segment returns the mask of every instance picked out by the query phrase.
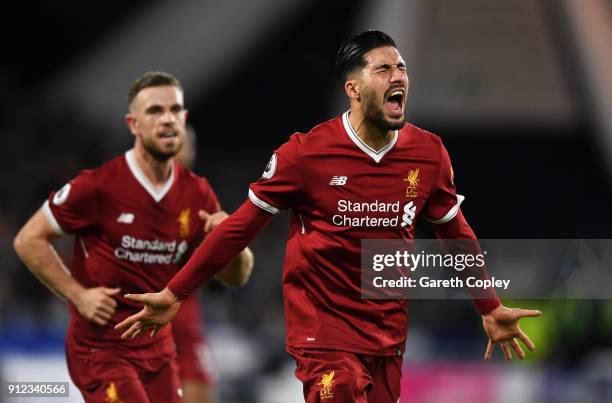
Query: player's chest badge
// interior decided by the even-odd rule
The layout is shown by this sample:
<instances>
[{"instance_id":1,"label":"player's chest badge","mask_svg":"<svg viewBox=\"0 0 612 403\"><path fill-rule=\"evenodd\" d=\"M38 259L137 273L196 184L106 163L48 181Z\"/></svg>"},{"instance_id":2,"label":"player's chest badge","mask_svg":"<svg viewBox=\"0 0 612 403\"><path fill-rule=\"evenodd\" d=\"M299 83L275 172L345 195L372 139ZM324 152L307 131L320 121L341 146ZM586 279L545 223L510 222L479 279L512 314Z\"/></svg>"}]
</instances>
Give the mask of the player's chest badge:
<instances>
[{"instance_id":1,"label":"player's chest badge","mask_svg":"<svg viewBox=\"0 0 612 403\"><path fill-rule=\"evenodd\" d=\"M418 193L419 171L420 173L419 167L408 172L407 176L402 181L407 182L407 186L405 192L406 198L413 199L418 197Z\"/></svg>"},{"instance_id":2,"label":"player's chest badge","mask_svg":"<svg viewBox=\"0 0 612 403\"><path fill-rule=\"evenodd\" d=\"M186 208L181 211L177 220L179 224L179 236L182 237L186 237L189 235L190 229L190 208Z\"/></svg>"}]
</instances>

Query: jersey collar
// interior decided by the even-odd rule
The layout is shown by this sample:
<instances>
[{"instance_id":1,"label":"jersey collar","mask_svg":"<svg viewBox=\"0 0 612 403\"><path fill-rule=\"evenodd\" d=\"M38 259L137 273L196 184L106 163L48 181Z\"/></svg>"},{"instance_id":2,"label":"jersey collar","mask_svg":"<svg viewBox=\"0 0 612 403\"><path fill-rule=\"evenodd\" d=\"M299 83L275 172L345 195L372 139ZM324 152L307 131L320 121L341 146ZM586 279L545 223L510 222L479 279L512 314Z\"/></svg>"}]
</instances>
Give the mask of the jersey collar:
<instances>
[{"instance_id":1,"label":"jersey collar","mask_svg":"<svg viewBox=\"0 0 612 403\"><path fill-rule=\"evenodd\" d=\"M393 130L393 137L389 143L384 147L377 151L370 147L360 139L352 127L349 120L349 116L350 110L345 112L342 116L342 120L344 128L349 137L362 151L368 155L377 163L393 148L397 141L398 137L398 130Z\"/></svg>"},{"instance_id":2,"label":"jersey collar","mask_svg":"<svg viewBox=\"0 0 612 403\"><path fill-rule=\"evenodd\" d=\"M142 186L153 198L156 202L160 202L169 191L174 181L174 163L171 164L170 175L162 187L157 191L155 187L142 171L138 165L134 155L134 150L130 149L125 154L125 158L128 166L131 172L136 179Z\"/></svg>"}]
</instances>

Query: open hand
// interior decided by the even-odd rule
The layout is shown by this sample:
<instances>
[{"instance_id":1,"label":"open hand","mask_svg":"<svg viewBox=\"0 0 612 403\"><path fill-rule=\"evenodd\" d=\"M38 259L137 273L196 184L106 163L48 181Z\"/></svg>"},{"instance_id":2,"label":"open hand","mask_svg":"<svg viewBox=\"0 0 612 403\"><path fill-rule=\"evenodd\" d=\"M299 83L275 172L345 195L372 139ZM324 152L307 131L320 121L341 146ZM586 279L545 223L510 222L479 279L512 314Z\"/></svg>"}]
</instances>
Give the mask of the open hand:
<instances>
[{"instance_id":1,"label":"open hand","mask_svg":"<svg viewBox=\"0 0 612 403\"><path fill-rule=\"evenodd\" d=\"M169 289L166 288L158 293L134 294L126 294L124 298L144 303L144 308L137 313L128 317L114 327L117 330L125 330L121 337L122 339L133 338L150 329L150 337L154 337L162 327L172 320L176 314L182 301L176 298Z\"/></svg>"},{"instance_id":2,"label":"open hand","mask_svg":"<svg viewBox=\"0 0 612 403\"><path fill-rule=\"evenodd\" d=\"M527 347L530 351L534 351L535 347L533 343L520 327L518 322L521 318L528 317L537 317L543 313L538 310L528 310L517 308L508 308L501 305L489 313L483 316L483 327L489 339L484 358L486 360L491 360L495 344L499 344L507 361L512 359L510 348L511 346L520 359L524 359L525 354L518 342L517 338L521 340Z\"/></svg>"}]
</instances>

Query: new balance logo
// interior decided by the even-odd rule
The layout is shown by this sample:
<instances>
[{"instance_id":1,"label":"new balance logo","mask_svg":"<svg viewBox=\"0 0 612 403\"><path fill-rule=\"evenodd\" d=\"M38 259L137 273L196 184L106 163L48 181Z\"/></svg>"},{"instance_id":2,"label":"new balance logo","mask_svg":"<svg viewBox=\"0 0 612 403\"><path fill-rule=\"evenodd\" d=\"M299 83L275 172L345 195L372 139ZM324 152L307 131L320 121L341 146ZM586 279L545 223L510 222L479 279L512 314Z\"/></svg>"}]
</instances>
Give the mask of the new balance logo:
<instances>
[{"instance_id":1,"label":"new balance logo","mask_svg":"<svg viewBox=\"0 0 612 403\"><path fill-rule=\"evenodd\" d=\"M333 176L330 181L329 184L331 186L341 186L346 184L347 180L347 176Z\"/></svg>"},{"instance_id":2,"label":"new balance logo","mask_svg":"<svg viewBox=\"0 0 612 403\"><path fill-rule=\"evenodd\" d=\"M117 222L120 223L130 224L133 223L135 217L134 214L130 213L121 213L119 217L117 218Z\"/></svg>"}]
</instances>

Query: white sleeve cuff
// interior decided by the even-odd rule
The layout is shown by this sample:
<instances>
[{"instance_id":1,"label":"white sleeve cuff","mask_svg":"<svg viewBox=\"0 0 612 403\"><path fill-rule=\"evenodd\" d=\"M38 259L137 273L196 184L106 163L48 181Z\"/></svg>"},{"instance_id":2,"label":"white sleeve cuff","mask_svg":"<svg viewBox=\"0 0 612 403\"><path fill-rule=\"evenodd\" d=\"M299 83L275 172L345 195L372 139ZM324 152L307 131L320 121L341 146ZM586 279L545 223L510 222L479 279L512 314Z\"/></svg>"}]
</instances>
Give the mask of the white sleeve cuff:
<instances>
[{"instance_id":1,"label":"white sleeve cuff","mask_svg":"<svg viewBox=\"0 0 612 403\"><path fill-rule=\"evenodd\" d=\"M426 219L429 221L434 224L443 224L448 222L454 218L455 218L458 213L461 204L465 199L466 198L462 195L457 194L457 203L441 218L436 220L432 220Z\"/></svg>"},{"instance_id":2,"label":"white sleeve cuff","mask_svg":"<svg viewBox=\"0 0 612 403\"><path fill-rule=\"evenodd\" d=\"M275 215L279 214L281 210L267 203L256 196L254 192L250 189L248 194L249 198L255 205L268 212Z\"/></svg>"},{"instance_id":3,"label":"white sleeve cuff","mask_svg":"<svg viewBox=\"0 0 612 403\"><path fill-rule=\"evenodd\" d=\"M42 207L42 210L45 216L55 233L60 236L64 236L67 234L66 233L61 227L54 216L49 206L49 202L50 201L46 200Z\"/></svg>"}]
</instances>

